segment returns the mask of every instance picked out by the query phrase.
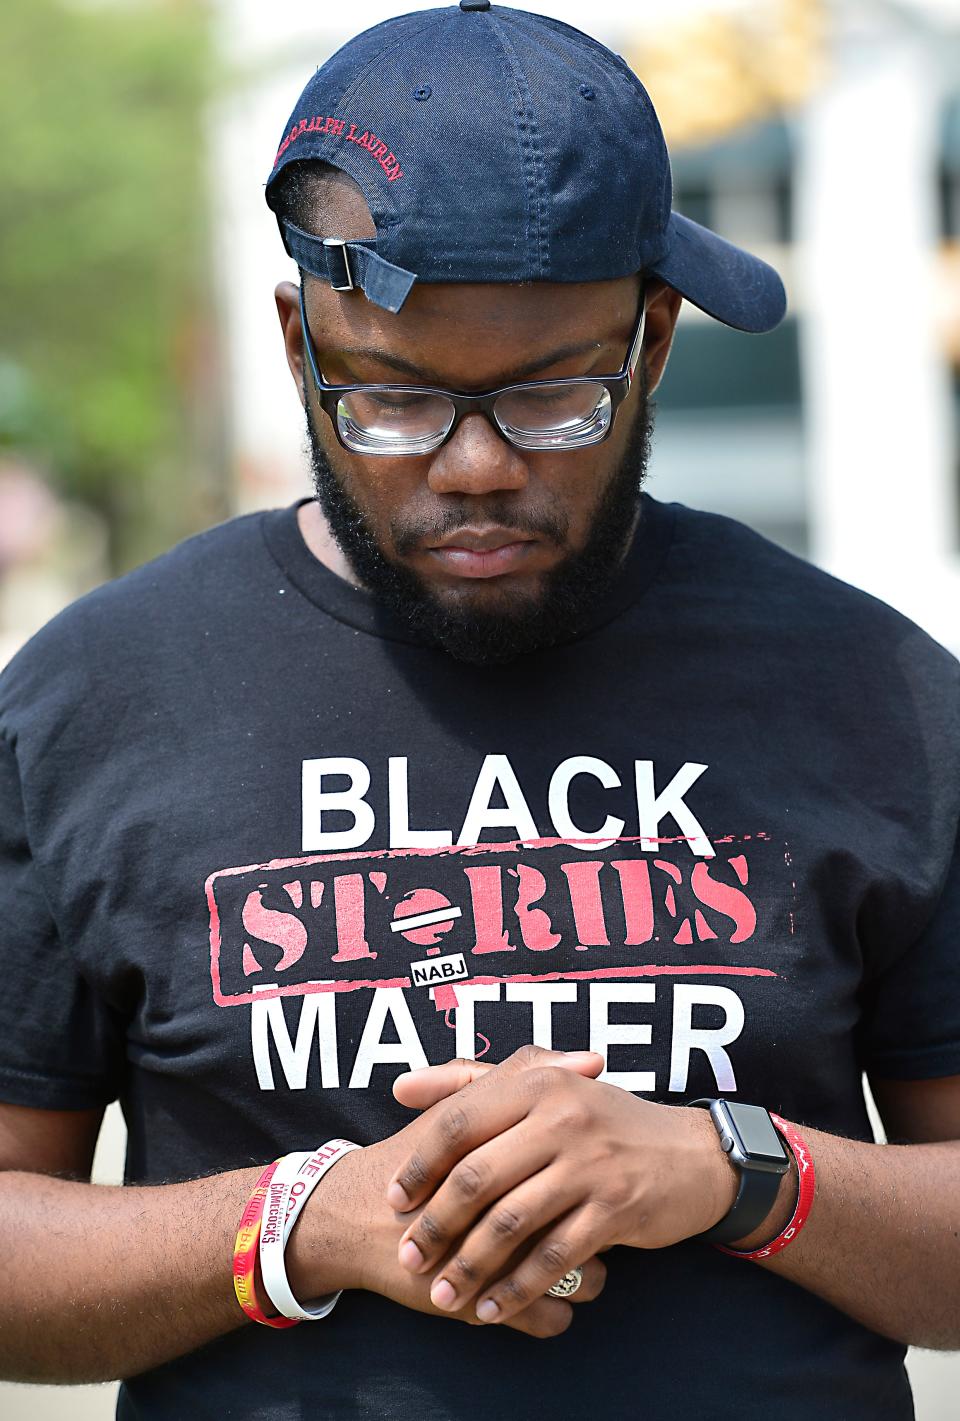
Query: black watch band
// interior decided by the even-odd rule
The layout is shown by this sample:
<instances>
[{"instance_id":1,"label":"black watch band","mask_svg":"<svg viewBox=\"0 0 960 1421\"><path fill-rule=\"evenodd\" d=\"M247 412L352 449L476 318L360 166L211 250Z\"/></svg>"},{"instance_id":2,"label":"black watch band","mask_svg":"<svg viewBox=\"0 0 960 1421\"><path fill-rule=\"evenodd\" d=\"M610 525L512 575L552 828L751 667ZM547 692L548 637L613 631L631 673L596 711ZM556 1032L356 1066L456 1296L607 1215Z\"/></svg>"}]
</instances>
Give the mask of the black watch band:
<instances>
[{"instance_id":1,"label":"black watch band","mask_svg":"<svg viewBox=\"0 0 960 1421\"><path fill-rule=\"evenodd\" d=\"M708 1108L719 1136L721 1147L739 1173L739 1186L735 1203L722 1220L698 1237L710 1242L728 1243L751 1234L771 1212L777 1197L782 1176L789 1169L789 1155L766 1110L761 1107L719 1099L700 1098L687 1104Z\"/></svg>"}]
</instances>

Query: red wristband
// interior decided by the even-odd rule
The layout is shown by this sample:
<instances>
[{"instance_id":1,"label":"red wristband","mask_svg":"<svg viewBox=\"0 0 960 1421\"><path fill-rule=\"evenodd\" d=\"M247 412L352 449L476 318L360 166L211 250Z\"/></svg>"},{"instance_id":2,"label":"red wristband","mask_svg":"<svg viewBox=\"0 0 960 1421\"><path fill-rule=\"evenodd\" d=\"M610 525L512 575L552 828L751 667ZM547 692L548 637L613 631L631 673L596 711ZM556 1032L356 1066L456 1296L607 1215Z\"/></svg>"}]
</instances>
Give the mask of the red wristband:
<instances>
[{"instance_id":1,"label":"red wristband","mask_svg":"<svg viewBox=\"0 0 960 1421\"><path fill-rule=\"evenodd\" d=\"M285 1328L297 1325L297 1320L280 1317L269 1317L263 1312L256 1295L254 1279L257 1262L264 1204L270 1183L279 1163L279 1159L265 1168L249 1198L242 1214L236 1239L233 1262L233 1282L238 1301L245 1314L253 1321L275 1328Z\"/></svg>"},{"instance_id":2,"label":"red wristband","mask_svg":"<svg viewBox=\"0 0 960 1421\"><path fill-rule=\"evenodd\" d=\"M809 1218L815 1194L815 1170L813 1162L805 1143L794 1127L771 1111L770 1117L779 1132L787 1142L797 1163L799 1182L798 1202L791 1218L780 1234L761 1248L750 1251L735 1250L722 1245L714 1245L722 1252L741 1259L760 1260L768 1258L780 1252L797 1237Z\"/></svg>"}]
</instances>

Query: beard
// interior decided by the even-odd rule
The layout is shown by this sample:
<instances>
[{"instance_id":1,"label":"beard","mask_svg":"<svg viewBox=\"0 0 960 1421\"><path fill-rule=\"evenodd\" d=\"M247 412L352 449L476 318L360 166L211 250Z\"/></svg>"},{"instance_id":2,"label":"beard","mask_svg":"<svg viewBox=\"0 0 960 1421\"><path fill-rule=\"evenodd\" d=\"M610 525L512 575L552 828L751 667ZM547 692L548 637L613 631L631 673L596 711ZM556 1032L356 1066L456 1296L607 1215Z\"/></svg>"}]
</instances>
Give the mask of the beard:
<instances>
[{"instance_id":1,"label":"beard","mask_svg":"<svg viewBox=\"0 0 960 1421\"><path fill-rule=\"evenodd\" d=\"M334 538L361 585L419 639L440 648L458 660L479 665L502 664L576 636L588 627L617 580L635 525L650 455L654 414L642 365L638 377L639 406L625 453L595 505L584 546L563 559L545 575L538 595L508 590L497 607L472 606L468 587L461 596L439 597L414 572L386 557L364 512L332 466L320 442L309 403L306 410L307 441L316 499ZM390 524L390 537L398 555L415 550L427 539L439 539L476 519L477 499L446 497L442 511L427 519ZM568 519L555 508L545 506L521 512L508 499L492 497L483 501L483 520L562 544L568 533Z\"/></svg>"}]
</instances>

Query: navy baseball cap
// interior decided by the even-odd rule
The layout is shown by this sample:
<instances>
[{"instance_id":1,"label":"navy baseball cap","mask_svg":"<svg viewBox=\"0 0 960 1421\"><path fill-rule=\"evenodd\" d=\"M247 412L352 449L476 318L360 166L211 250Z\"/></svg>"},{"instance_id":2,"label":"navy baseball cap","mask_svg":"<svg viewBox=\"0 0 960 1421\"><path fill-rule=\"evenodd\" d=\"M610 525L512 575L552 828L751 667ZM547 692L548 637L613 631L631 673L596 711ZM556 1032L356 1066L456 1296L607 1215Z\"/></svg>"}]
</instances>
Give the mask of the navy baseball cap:
<instances>
[{"instance_id":1,"label":"navy baseball cap","mask_svg":"<svg viewBox=\"0 0 960 1421\"><path fill-rule=\"evenodd\" d=\"M727 325L750 332L769 331L781 321L787 304L782 281L769 265L673 210L671 170L661 127L645 89L624 61L596 40L557 20L481 0L464 0L457 6L425 10L388 20L353 38L314 73L300 96L286 127L265 191L270 206L278 178L290 163L319 159L349 175L361 187L378 233L372 240L322 239L278 217L285 248L301 268L341 290L362 289L370 300L391 312L400 310L415 282L592 282L644 271L667 282L693 304Z\"/></svg>"}]
</instances>

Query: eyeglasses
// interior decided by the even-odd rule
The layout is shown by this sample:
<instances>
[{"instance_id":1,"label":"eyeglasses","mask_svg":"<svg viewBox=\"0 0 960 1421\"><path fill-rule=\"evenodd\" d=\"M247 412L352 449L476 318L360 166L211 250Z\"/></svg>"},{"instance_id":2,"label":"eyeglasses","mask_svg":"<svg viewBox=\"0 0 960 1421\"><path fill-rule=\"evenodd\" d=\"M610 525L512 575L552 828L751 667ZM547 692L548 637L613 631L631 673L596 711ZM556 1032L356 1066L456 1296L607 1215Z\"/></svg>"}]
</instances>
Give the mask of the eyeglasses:
<instances>
[{"instance_id":1,"label":"eyeglasses","mask_svg":"<svg viewBox=\"0 0 960 1421\"><path fill-rule=\"evenodd\" d=\"M340 444L351 452L372 456L425 455L435 452L452 436L466 415L482 412L509 443L523 450L577 450L600 443L610 435L616 412L630 391L641 354L647 305L643 293L637 323L624 366L617 374L518 383L473 396L425 386L394 384L328 385L321 375L306 316L302 285L299 294L300 315L306 353L322 407L329 417Z\"/></svg>"}]
</instances>

